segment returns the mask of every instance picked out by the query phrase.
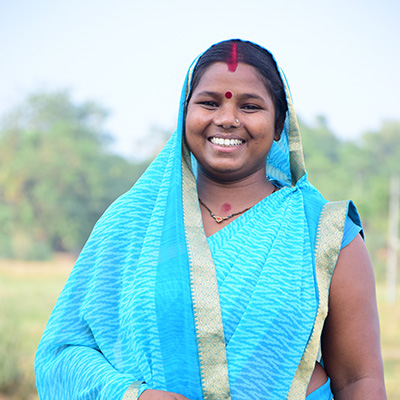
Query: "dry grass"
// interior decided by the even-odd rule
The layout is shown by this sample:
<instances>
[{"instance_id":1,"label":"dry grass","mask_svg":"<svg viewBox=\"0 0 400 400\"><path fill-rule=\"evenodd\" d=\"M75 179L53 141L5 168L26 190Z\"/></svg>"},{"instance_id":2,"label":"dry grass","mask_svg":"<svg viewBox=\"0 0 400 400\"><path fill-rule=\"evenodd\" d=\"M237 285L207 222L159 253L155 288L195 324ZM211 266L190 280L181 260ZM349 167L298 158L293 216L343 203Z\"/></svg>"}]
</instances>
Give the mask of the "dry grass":
<instances>
[{"instance_id":1,"label":"dry grass","mask_svg":"<svg viewBox=\"0 0 400 400\"><path fill-rule=\"evenodd\" d=\"M34 355L48 318L58 296L73 265L74 261L71 257L58 257L51 262L25 262L0 260L0 372L0 385L3 395L8 395L10 399L26 400L37 399L33 367Z\"/></svg>"},{"instance_id":2,"label":"dry grass","mask_svg":"<svg viewBox=\"0 0 400 400\"><path fill-rule=\"evenodd\" d=\"M384 285L378 285L377 289L378 305L381 327L381 334L382 352L385 370L385 379L388 397L391 400L400 400L400 287L397 291L396 303L392 304L388 304Z\"/></svg>"},{"instance_id":3,"label":"dry grass","mask_svg":"<svg viewBox=\"0 0 400 400\"><path fill-rule=\"evenodd\" d=\"M50 262L25 262L0 260L0 384L4 393L0 393L0 399L7 399L30 400L37 399L34 382L33 362L35 352L49 315L73 265L74 259L70 257L58 257ZM387 304L383 285L378 285L377 291L382 333L382 349L385 367L385 374L388 396L389 400L400 400L400 290L399 290L396 304ZM3 383L8 379L9 385Z\"/></svg>"}]
</instances>

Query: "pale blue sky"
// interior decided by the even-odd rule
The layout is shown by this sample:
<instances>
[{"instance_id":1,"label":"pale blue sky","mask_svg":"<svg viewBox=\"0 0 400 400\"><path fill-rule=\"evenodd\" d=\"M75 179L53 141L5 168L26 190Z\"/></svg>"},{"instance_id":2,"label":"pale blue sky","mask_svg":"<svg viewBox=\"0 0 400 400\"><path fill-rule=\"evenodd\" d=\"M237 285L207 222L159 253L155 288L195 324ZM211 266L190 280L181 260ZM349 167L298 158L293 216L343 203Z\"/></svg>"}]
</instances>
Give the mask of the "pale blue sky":
<instances>
[{"instance_id":1,"label":"pale blue sky","mask_svg":"<svg viewBox=\"0 0 400 400\"><path fill-rule=\"evenodd\" d=\"M271 50L286 73L291 89L297 114L310 123L319 114L325 115L333 131L343 138L355 138L368 129L377 129L385 118L400 120L400 45L400 2L396 0L353 0L319 1L309 0L197 1L171 0L167 1L105 0L0 0L0 47L1 51L0 98L0 115L4 113L34 90L69 88L76 100L93 99L106 106L112 113L107 126L117 139L117 149L127 155L135 154L135 144L138 139L151 140L150 127L154 125L174 130L176 121L179 95L186 70L193 59L214 42L233 37L253 40Z\"/></svg>"}]
</instances>

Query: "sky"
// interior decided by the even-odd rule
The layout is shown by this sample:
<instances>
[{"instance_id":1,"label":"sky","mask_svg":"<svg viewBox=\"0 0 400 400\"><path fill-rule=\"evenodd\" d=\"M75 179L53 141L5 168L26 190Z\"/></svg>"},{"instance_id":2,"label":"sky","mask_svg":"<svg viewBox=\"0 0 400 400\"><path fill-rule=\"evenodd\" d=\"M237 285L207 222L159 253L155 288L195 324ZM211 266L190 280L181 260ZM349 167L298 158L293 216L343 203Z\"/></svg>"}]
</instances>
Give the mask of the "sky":
<instances>
[{"instance_id":1,"label":"sky","mask_svg":"<svg viewBox=\"0 0 400 400\"><path fill-rule=\"evenodd\" d=\"M152 0L143 1L133 0L0 0L0 115L4 115L34 91L69 90L75 102L94 100L108 109L110 114L106 127L115 138L115 151L129 157L140 156L140 146L151 144L155 129L175 130L180 92L187 69L194 58L214 43L224 39L237 38L251 40L269 49L285 72L290 86L296 111L306 123L313 124L317 115L325 115L330 128L341 138L356 140L365 130L378 130L384 120L400 120L400 22L400 2L396 0L317 0L254 0L250 1L226 0Z\"/></svg>"}]
</instances>

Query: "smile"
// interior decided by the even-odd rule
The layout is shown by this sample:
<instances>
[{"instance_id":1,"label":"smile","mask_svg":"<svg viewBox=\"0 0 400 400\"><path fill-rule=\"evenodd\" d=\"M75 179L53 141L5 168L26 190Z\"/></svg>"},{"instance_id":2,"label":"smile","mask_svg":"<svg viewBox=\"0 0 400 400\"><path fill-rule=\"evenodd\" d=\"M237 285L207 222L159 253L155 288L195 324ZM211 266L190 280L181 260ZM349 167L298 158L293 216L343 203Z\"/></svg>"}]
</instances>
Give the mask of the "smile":
<instances>
[{"instance_id":1,"label":"smile","mask_svg":"<svg viewBox=\"0 0 400 400\"><path fill-rule=\"evenodd\" d=\"M239 139L229 139L217 138L213 137L208 140L212 143L212 144L227 147L238 146L244 143L244 141Z\"/></svg>"}]
</instances>

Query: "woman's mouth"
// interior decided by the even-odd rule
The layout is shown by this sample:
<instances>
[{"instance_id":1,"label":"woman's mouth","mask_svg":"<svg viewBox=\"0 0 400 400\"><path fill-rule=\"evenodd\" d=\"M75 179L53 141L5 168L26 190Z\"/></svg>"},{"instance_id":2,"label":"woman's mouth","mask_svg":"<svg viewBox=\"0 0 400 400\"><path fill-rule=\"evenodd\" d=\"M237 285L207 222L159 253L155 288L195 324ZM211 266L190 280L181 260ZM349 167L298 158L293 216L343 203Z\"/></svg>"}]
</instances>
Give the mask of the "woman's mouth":
<instances>
[{"instance_id":1,"label":"woman's mouth","mask_svg":"<svg viewBox=\"0 0 400 400\"><path fill-rule=\"evenodd\" d=\"M212 137L208 139L212 144L225 147L233 147L238 146L244 143L244 140L238 139L232 139Z\"/></svg>"}]
</instances>

